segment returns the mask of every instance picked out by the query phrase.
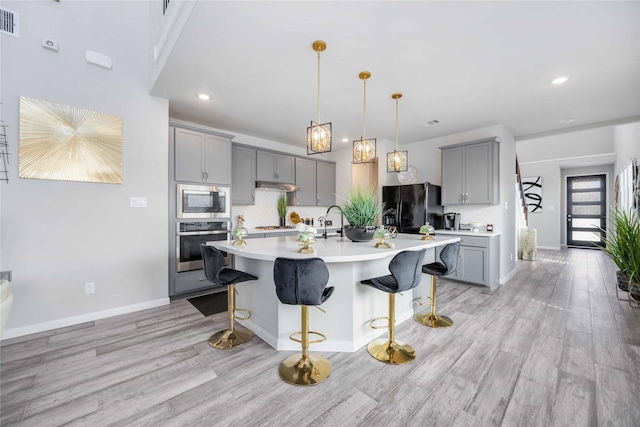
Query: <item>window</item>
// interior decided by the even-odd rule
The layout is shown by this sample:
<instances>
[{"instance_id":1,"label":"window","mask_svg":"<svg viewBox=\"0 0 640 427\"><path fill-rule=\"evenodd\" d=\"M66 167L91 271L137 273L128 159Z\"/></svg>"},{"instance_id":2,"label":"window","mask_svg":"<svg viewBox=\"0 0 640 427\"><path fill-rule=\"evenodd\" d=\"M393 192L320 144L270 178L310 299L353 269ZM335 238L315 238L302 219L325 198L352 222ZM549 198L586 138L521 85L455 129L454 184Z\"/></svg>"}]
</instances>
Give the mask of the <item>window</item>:
<instances>
[{"instance_id":1,"label":"window","mask_svg":"<svg viewBox=\"0 0 640 427\"><path fill-rule=\"evenodd\" d=\"M616 203L618 208L630 212L635 209L639 209L638 202L640 194L640 186L638 180L638 169L636 159L631 159L622 171L617 175L616 196Z\"/></svg>"}]
</instances>

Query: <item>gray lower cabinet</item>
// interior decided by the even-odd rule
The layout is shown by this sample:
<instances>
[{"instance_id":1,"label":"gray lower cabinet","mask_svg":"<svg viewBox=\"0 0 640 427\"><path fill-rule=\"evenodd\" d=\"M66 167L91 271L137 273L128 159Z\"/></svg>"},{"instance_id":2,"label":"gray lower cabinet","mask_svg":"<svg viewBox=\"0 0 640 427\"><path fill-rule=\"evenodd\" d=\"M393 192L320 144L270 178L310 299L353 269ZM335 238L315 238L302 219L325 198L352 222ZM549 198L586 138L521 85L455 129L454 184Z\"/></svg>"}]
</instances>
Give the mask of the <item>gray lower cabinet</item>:
<instances>
[{"instance_id":1,"label":"gray lower cabinet","mask_svg":"<svg viewBox=\"0 0 640 427\"><path fill-rule=\"evenodd\" d=\"M273 152L258 150L256 158L257 163L256 172L256 179L260 181L264 181L288 183L292 184L295 183L295 159L293 156L289 156Z\"/></svg>"},{"instance_id":2,"label":"gray lower cabinet","mask_svg":"<svg viewBox=\"0 0 640 427\"><path fill-rule=\"evenodd\" d=\"M256 159L256 150L251 148L234 144L232 148L232 204L250 205L255 204Z\"/></svg>"},{"instance_id":3,"label":"gray lower cabinet","mask_svg":"<svg viewBox=\"0 0 640 427\"><path fill-rule=\"evenodd\" d=\"M173 132L174 144L175 180L183 182L200 182L216 184L230 184L231 178L231 139L226 137L177 127L170 128Z\"/></svg>"},{"instance_id":4,"label":"gray lower cabinet","mask_svg":"<svg viewBox=\"0 0 640 427\"><path fill-rule=\"evenodd\" d=\"M471 236L436 231L440 235L446 234L452 236L459 236L461 240L460 243L460 250L456 272L447 277L453 279L489 286L494 286L498 284L499 278L499 236ZM442 248L438 248L438 261L440 261L439 254Z\"/></svg>"},{"instance_id":5,"label":"gray lower cabinet","mask_svg":"<svg viewBox=\"0 0 640 427\"><path fill-rule=\"evenodd\" d=\"M316 169L316 190L317 206L330 206L335 204L336 180L336 172L334 163L327 163L318 161Z\"/></svg>"},{"instance_id":6,"label":"gray lower cabinet","mask_svg":"<svg viewBox=\"0 0 640 427\"><path fill-rule=\"evenodd\" d=\"M317 183L316 178L316 161L304 158L295 158L296 175L295 185L300 189L295 192L295 205L300 205L305 206L312 205L316 205L317 201L316 194L316 187Z\"/></svg>"},{"instance_id":7,"label":"gray lower cabinet","mask_svg":"<svg viewBox=\"0 0 640 427\"><path fill-rule=\"evenodd\" d=\"M468 143L441 147L442 173L442 205L473 204L499 204L499 138L491 138L491 139L476 141Z\"/></svg>"}]
</instances>

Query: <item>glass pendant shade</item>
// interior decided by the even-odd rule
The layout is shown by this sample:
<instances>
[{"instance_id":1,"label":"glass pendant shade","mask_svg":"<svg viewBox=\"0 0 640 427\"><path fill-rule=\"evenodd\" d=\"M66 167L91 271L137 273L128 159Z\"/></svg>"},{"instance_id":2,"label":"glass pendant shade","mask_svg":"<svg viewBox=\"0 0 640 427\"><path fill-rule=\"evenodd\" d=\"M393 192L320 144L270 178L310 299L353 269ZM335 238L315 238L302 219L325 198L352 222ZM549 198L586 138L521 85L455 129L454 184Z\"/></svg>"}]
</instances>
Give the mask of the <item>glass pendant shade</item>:
<instances>
[{"instance_id":1,"label":"glass pendant shade","mask_svg":"<svg viewBox=\"0 0 640 427\"><path fill-rule=\"evenodd\" d=\"M326 50L326 42L317 39L312 45L313 50L317 52L318 64L318 118L317 122L311 121L311 125L307 129L306 146L307 144L307 154L309 155L327 153L331 151L332 147L332 123L328 123L320 124L320 52Z\"/></svg>"},{"instance_id":2,"label":"glass pendant shade","mask_svg":"<svg viewBox=\"0 0 640 427\"><path fill-rule=\"evenodd\" d=\"M364 91L363 112L363 132L361 138L353 141L353 164L372 163L376 161L376 139L374 138L366 139L366 87L367 79L371 77L371 73L368 71L363 71L359 73L359 77L363 82Z\"/></svg>"},{"instance_id":3,"label":"glass pendant shade","mask_svg":"<svg viewBox=\"0 0 640 427\"><path fill-rule=\"evenodd\" d=\"M332 132L332 123L319 124L311 121L311 126L307 128L307 155L316 154L331 152Z\"/></svg>"},{"instance_id":4,"label":"glass pendant shade","mask_svg":"<svg viewBox=\"0 0 640 427\"><path fill-rule=\"evenodd\" d=\"M353 163L371 163L375 162L376 158L376 139L367 139L361 138L361 139L353 141Z\"/></svg>"},{"instance_id":5,"label":"glass pendant shade","mask_svg":"<svg viewBox=\"0 0 640 427\"><path fill-rule=\"evenodd\" d=\"M408 170L408 151L398 151L398 100L402 97L402 93L393 93L392 97L396 102L396 140L395 149L393 152L387 153L387 173L398 172L403 172Z\"/></svg>"},{"instance_id":6,"label":"glass pendant shade","mask_svg":"<svg viewBox=\"0 0 640 427\"><path fill-rule=\"evenodd\" d=\"M387 173L398 172L408 171L408 151L398 151L394 150L393 152L387 153Z\"/></svg>"}]
</instances>

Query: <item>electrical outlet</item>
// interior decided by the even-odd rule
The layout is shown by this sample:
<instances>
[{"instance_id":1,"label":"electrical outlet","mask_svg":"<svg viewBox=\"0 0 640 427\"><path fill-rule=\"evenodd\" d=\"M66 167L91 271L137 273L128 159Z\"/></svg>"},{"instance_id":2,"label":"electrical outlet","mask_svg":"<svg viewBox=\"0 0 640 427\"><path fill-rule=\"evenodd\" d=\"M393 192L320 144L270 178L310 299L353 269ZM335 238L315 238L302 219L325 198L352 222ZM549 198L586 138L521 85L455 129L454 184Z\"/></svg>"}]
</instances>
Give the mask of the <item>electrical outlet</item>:
<instances>
[{"instance_id":1,"label":"electrical outlet","mask_svg":"<svg viewBox=\"0 0 640 427\"><path fill-rule=\"evenodd\" d=\"M95 283L93 282L88 282L86 283L85 284L85 294L91 294L95 293Z\"/></svg>"}]
</instances>

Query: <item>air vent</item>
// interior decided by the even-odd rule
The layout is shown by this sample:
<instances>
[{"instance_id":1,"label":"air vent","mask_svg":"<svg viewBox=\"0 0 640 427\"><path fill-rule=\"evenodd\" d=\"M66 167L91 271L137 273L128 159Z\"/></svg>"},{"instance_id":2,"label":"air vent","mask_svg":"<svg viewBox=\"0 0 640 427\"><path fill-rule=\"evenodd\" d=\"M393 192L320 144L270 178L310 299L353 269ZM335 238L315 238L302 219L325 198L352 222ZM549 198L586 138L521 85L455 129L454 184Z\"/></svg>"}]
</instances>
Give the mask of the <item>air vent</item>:
<instances>
[{"instance_id":1,"label":"air vent","mask_svg":"<svg viewBox=\"0 0 640 427\"><path fill-rule=\"evenodd\" d=\"M8 34L15 37L19 37L19 14L4 8L0 8L0 33Z\"/></svg>"},{"instance_id":2,"label":"air vent","mask_svg":"<svg viewBox=\"0 0 640 427\"><path fill-rule=\"evenodd\" d=\"M428 127L439 124L441 122L438 120L434 119L434 120L423 122L421 124L426 127Z\"/></svg>"}]
</instances>

